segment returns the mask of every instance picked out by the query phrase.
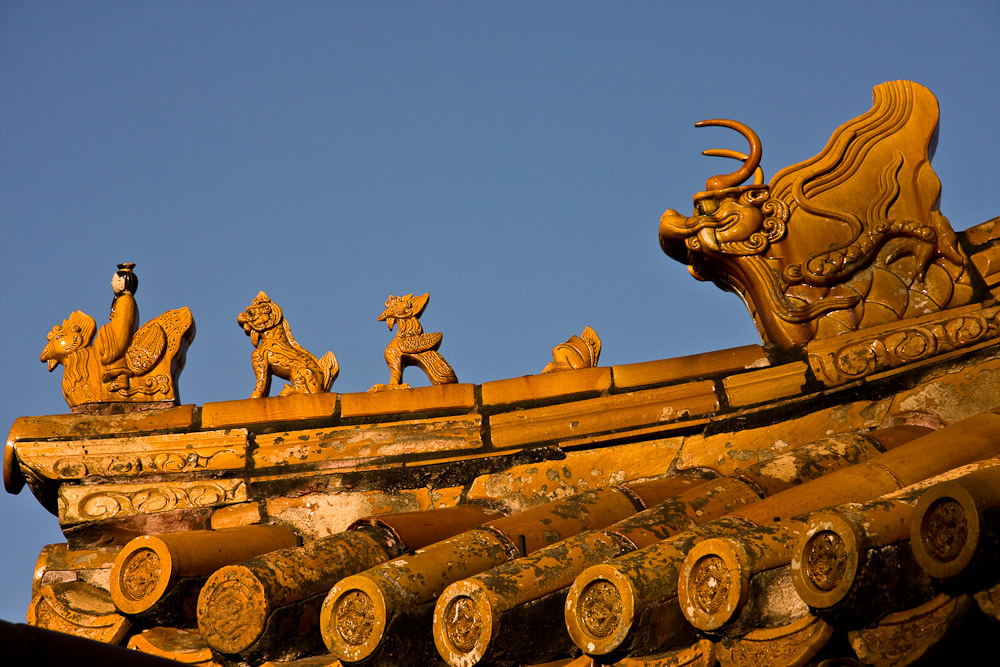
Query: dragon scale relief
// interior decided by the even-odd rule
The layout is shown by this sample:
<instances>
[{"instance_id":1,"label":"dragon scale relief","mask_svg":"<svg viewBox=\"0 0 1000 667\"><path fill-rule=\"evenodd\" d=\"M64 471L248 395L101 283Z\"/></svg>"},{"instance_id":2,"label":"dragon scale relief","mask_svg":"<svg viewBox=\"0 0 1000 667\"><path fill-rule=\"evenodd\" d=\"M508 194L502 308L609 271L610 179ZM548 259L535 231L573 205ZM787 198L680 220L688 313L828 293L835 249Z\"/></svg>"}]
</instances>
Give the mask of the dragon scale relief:
<instances>
[{"instance_id":1,"label":"dragon scale relief","mask_svg":"<svg viewBox=\"0 0 1000 667\"><path fill-rule=\"evenodd\" d=\"M968 304L977 296L968 262L947 219L938 209L940 183L929 163L938 121L938 103L929 90L913 82L897 81L875 86L873 109L837 129L822 152L810 160L782 169L765 185L760 169L761 139L748 127L735 121L718 119L699 122L697 126L723 126L741 132L750 144L749 154L719 149L705 151L706 155L736 158L744 163L735 173L709 178L705 190L694 195L695 213L689 217L670 209L662 215L658 234L663 252L686 264L693 276L739 294L747 305L764 341L786 347ZM753 174L753 182L742 185Z\"/></svg>"}]
</instances>

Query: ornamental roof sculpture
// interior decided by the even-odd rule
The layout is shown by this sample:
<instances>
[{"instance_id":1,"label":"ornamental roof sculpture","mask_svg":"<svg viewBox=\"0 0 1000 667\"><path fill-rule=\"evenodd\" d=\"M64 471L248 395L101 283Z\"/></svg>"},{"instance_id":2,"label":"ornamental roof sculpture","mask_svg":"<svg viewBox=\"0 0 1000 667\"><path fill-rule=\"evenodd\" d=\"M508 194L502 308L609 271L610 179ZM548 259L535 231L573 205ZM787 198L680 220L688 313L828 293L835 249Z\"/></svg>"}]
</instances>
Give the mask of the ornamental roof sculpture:
<instances>
[{"instance_id":1,"label":"ornamental roof sculpture","mask_svg":"<svg viewBox=\"0 0 1000 667\"><path fill-rule=\"evenodd\" d=\"M50 372L60 365L64 367L62 385L63 394L70 408L87 405L121 402L137 403L166 402L173 405L178 399L177 380L184 365L186 351L195 335L195 326L190 312L186 307L164 313L140 327L138 311L134 295L138 285L133 263L122 263L111 280L114 294L108 323L97 329L94 319L81 311L75 311L60 325L54 326L47 336L48 341L41 355L41 361L47 363Z\"/></svg>"},{"instance_id":2,"label":"ornamental roof sculpture","mask_svg":"<svg viewBox=\"0 0 1000 667\"><path fill-rule=\"evenodd\" d=\"M762 151L761 141L749 127L732 120L705 120L697 126L719 125L740 131L750 143L749 157L733 152L705 151L709 155L739 156L744 163L735 173L709 178L705 190L694 195L695 212L690 218L668 209L660 219L660 243L666 254L686 264L695 278L715 281L721 288L737 292L746 303L764 341L785 347L968 304L977 294L953 229L938 208L940 184L930 164L932 145L937 132L938 106L932 92L914 82L896 81L875 86L873 109L835 130L824 150L814 158L779 171L767 186L758 177L750 185L740 185L758 169Z\"/></svg>"},{"instance_id":3,"label":"ornamental roof sculpture","mask_svg":"<svg viewBox=\"0 0 1000 667\"><path fill-rule=\"evenodd\" d=\"M564 370L596 367L600 356L601 340L594 330L587 325L579 336L575 335L565 342L558 345L553 349L553 361L548 363L541 373L547 373Z\"/></svg>"},{"instance_id":4,"label":"ornamental roof sculpture","mask_svg":"<svg viewBox=\"0 0 1000 667\"><path fill-rule=\"evenodd\" d=\"M339 366L335 356L329 350L320 360L300 346L294 339L280 307L270 299L265 292L260 291L251 303L236 319L250 339L255 349L251 356L256 382L251 398L268 397L272 374L289 381L278 395L283 396L298 393L316 393L328 391L339 371Z\"/></svg>"},{"instance_id":5,"label":"ornamental roof sculpture","mask_svg":"<svg viewBox=\"0 0 1000 667\"><path fill-rule=\"evenodd\" d=\"M411 293L401 297L390 295L385 304L385 310L378 316L378 321L385 321L390 331L398 326L397 333L385 349L385 358L390 370L390 380L388 384L380 383L372 386L369 391L380 391L390 389L409 389L410 385L402 382L403 369L408 366L416 366L424 372L432 383L437 385L457 383L457 375L438 350L443 337L443 333L425 333L418 319L429 301L429 293L416 297Z\"/></svg>"},{"instance_id":6,"label":"ornamental roof sculpture","mask_svg":"<svg viewBox=\"0 0 1000 667\"><path fill-rule=\"evenodd\" d=\"M855 664L894 665L973 660L1000 617L1000 471L1000 305L1000 217L955 234L937 207L939 186L926 153L938 119L934 96L915 83L893 82L875 87L875 109L840 128L820 156L779 172L767 186L759 169L760 141L750 129L734 121L707 121L739 130L750 142L749 156L724 148L706 153L744 161L734 174L710 178L690 218L668 210L661 220L660 245L695 273L743 296L766 344L632 364L596 366L601 342L589 327L553 350L552 372L474 384L461 383L436 349L442 334L425 334L417 320L429 297L391 297L379 319L400 327L385 352L395 390L351 393L311 392L319 362L295 344L286 327L275 348L313 374L268 399L267 380L297 366L272 353L257 373L259 398L138 410L124 402L108 415L100 404L78 414L19 418L10 429L4 459L4 487L13 494L26 485L57 518L68 541L45 547L38 561L25 634L48 629L104 642L106 664L132 664L115 647L210 667L392 665L622 667ZM239 319L262 357L267 323L282 322L280 309L262 293ZM404 390L402 368L409 363L425 370L433 385ZM100 377L117 387L133 381L113 354ZM133 337L134 323L113 336L120 350Z\"/></svg>"}]
</instances>

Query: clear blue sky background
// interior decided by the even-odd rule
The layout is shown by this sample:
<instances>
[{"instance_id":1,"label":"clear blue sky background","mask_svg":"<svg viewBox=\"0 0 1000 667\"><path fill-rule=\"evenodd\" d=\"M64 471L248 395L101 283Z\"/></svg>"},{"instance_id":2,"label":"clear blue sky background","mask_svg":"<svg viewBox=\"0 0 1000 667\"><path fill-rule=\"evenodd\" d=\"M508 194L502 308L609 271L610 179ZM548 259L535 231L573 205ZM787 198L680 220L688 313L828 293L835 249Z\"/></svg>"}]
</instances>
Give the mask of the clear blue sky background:
<instances>
[{"instance_id":1,"label":"clear blue sky background","mask_svg":"<svg viewBox=\"0 0 1000 667\"><path fill-rule=\"evenodd\" d=\"M765 175L818 153L835 127L869 109L872 85L903 77L923 83L939 96L942 121L935 168L943 184L942 210L960 230L1000 214L995 195L1000 155L999 2L754 2L6 2L0 2L0 222L3 226L0 424L5 429L20 415L65 413L59 377L37 360L49 329L78 308L105 322L111 300L110 279L117 262L136 261L142 320L184 304L192 309L198 329L180 385L184 403L248 398L253 386L249 343L235 317L262 288L282 306L299 342L318 355L331 348L342 365L335 391L361 391L389 377L381 354L392 334L376 319L388 294L431 293L422 324L445 335L442 350L462 381L475 383L541 371L553 346L590 324L603 339L602 365L645 361L759 341L740 300L695 280L658 250L658 217L667 207L690 210L690 196L729 161L699 156L704 147L744 148L743 139L726 129L694 129L699 119L730 116L751 125L763 139ZM41 546L63 540L56 521L27 492L0 495L0 617L23 623L35 561ZM406 379L426 384L412 368Z\"/></svg>"}]
</instances>

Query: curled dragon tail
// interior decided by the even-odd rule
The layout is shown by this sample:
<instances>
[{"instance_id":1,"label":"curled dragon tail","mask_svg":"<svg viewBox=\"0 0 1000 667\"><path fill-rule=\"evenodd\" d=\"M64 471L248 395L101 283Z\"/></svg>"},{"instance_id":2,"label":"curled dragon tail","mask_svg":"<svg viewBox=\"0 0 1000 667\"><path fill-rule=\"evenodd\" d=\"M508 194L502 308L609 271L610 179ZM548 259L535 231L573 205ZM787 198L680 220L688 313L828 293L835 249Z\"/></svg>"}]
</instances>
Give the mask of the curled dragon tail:
<instances>
[{"instance_id":1,"label":"curled dragon tail","mask_svg":"<svg viewBox=\"0 0 1000 667\"><path fill-rule=\"evenodd\" d=\"M323 391L328 391L334 380L339 372L339 365L335 356L330 350L318 360L323 373L323 379L322 383Z\"/></svg>"},{"instance_id":2,"label":"curled dragon tail","mask_svg":"<svg viewBox=\"0 0 1000 667\"><path fill-rule=\"evenodd\" d=\"M426 373L433 384L447 384L456 383L458 380L455 372L445 359L437 351L428 351L412 356L412 362L420 367Z\"/></svg>"}]
</instances>

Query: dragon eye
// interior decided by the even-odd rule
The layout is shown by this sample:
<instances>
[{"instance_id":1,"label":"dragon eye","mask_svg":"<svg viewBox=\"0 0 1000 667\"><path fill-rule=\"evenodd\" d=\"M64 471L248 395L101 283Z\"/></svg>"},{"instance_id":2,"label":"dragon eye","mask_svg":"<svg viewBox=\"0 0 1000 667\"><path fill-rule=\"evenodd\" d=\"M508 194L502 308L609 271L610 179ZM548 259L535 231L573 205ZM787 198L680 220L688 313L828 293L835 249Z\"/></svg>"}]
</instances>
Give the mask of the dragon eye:
<instances>
[{"instance_id":1,"label":"dragon eye","mask_svg":"<svg viewBox=\"0 0 1000 667\"><path fill-rule=\"evenodd\" d=\"M715 212L718 207L718 202L712 199L705 199L697 202L696 208L698 215L709 215Z\"/></svg>"}]
</instances>

